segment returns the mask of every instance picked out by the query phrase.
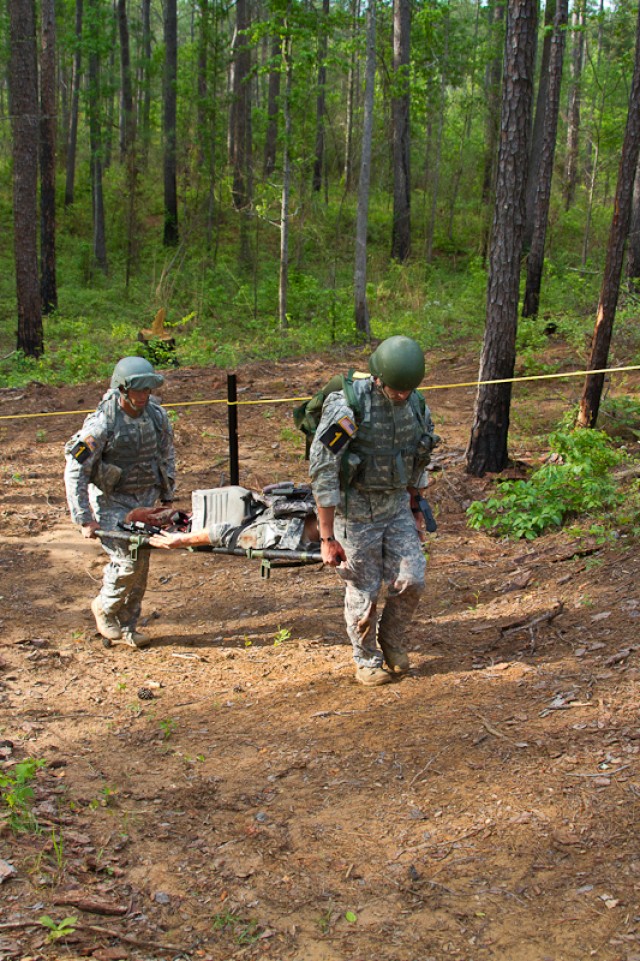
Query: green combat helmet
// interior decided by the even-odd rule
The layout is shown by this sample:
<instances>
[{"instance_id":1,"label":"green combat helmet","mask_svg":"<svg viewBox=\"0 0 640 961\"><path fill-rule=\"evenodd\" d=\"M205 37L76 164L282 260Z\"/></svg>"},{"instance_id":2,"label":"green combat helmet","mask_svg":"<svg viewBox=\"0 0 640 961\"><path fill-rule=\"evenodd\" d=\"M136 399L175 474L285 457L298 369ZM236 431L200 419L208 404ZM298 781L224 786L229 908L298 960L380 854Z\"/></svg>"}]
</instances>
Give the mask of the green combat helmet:
<instances>
[{"instance_id":1,"label":"green combat helmet","mask_svg":"<svg viewBox=\"0 0 640 961\"><path fill-rule=\"evenodd\" d=\"M416 341L406 336L397 335L386 339L381 343L371 356L369 362L369 368L372 375L380 379L384 385L394 390L401 391L415 390L423 379L425 371L425 362L422 350Z\"/></svg>"},{"instance_id":2,"label":"green combat helmet","mask_svg":"<svg viewBox=\"0 0 640 961\"><path fill-rule=\"evenodd\" d=\"M125 392L131 389L135 390L154 389L160 387L164 382L164 377L155 371L151 363L142 357L134 356L128 356L119 360L114 369L111 380L110 388L119 388Z\"/></svg>"}]
</instances>

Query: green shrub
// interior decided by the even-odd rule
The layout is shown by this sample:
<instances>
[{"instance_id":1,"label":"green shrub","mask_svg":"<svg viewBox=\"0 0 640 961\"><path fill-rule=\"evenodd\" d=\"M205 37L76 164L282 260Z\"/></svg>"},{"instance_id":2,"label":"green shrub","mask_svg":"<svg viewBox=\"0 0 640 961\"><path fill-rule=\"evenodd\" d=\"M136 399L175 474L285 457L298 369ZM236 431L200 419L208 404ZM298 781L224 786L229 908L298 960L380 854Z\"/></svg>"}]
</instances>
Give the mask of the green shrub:
<instances>
[{"instance_id":1,"label":"green shrub","mask_svg":"<svg viewBox=\"0 0 640 961\"><path fill-rule=\"evenodd\" d=\"M34 793L31 783L34 779L38 769L45 766L46 762L41 759L28 758L16 764L11 773L0 772L0 799L7 815L10 828L16 833L37 829L37 822L31 810Z\"/></svg>"},{"instance_id":2,"label":"green shrub","mask_svg":"<svg viewBox=\"0 0 640 961\"><path fill-rule=\"evenodd\" d=\"M573 431L559 430L550 436L551 455L546 463L532 474L528 480L500 480L498 494L485 501L474 501L467 510L469 527L506 537L533 539L549 529L561 527L568 518L583 514L601 514L614 509L622 503L623 496L612 474L612 468L626 458L626 451L615 449L603 431L578 429Z\"/></svg>"}]
</instances>

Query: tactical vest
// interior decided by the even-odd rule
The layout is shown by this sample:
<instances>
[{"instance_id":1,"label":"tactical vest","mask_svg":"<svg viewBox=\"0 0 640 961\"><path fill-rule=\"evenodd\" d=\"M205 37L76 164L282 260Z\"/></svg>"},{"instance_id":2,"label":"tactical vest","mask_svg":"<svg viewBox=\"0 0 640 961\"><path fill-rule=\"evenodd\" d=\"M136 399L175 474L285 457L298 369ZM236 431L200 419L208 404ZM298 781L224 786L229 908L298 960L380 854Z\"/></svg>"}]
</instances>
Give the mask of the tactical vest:
<instances>
[{"instance_id":1,"label":"tactical vest","mask_svg":"<svg viewBox=\"0 0 640 961\"><path fill-rule=\"evenodd\" d=\"M376 390L371 380L362 380L353 384L362 414L357 420L358 429L350 443L344 459L347 463L348 485L360 491L391 491L405 488L412 473L421 438L425 431L427 410L420 396L414 390L404 405L390 406L390 402L380 391Z\"/></svg>"},{"instance_id":2,"label":"tactical vest","mask_svg":"<svg viewBox=\"0 0 640 961\"><path fill-rule=\"evenodd\" d=\"M150 399L143 413L137 418L126 417L119 404L119 390L108 391L98 407L105 415L107 424L108 438L102 453L102 471L106 467L107 476L111 465L122 472L114 487L119 493L132 493L153 486L163 487L160 460L160 439L163 427L162 409L154 400Z\"/></svg>"}]
</instances>

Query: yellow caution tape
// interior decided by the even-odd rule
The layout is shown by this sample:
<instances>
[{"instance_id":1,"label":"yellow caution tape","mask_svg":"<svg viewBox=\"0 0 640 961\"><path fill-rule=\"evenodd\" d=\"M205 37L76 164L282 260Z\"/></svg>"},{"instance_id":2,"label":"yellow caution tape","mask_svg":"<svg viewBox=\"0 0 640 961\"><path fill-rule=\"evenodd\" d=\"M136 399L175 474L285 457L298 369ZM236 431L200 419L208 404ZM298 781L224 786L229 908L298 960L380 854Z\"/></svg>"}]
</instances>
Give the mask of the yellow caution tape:
<instances>
[{"instance_id":1,"label":"yellow caution tape","mask_svg":"<svg viewBox=\"0 0 640 961\"><path fill-rule=\"evenodd\" d=\"M417 389L421 391L430 391L467 388L511 383L515 384L530 381L560 379L640 370L640 364L620 367L575 371L560 373L543 374L483 381L473 381L423 386ZM166 408L174 408L221 404L232 407L289 403L301 403L310 399L311 395L299 397L272 398L253 400L235 401L231 402L226 399L213 399L162 404ZM85 410L59 411L6 415L0 415L0 421L4 420L27 419L87 414L94 412L95 408Z\"/></svg>"}]
</instances>

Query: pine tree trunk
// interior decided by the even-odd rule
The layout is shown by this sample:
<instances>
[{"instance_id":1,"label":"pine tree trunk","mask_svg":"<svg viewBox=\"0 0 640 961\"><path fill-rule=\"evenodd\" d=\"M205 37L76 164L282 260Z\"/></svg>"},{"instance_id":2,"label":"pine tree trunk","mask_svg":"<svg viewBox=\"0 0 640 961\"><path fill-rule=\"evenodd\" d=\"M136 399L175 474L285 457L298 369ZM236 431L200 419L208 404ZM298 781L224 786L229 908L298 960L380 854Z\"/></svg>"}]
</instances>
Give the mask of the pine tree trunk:
<instances>
[{"instance_id":1,"label":"pine tree trunk","mask_svg":"<svg viewBox=\"0 0 640 961\"><path fill-rule=\"evenodd\" d=\"M66 177L64 207L74 204L74 194L79 108L79 101L81 78L82 53L81 46L83 11L83 0L76 0L75 27L75 47L73 59L72 87L70 113L70 123L66 156Z\"/></svg>"},{"instance_id":2,"label":"pine tree trunk","mask_svg":"<svg viewBox=\"0 0 640 961\"><path fill-rule=\"evenodd\" d=\"M109 32L110 36L108 47L109 53L107 64L105 82L101 84L102 88L102 99L106 103L104 124L101 123L102 131L102 165L103 171L107 171L111 166L112 158L113 132L115 128L115 108L114 103L115 93L118 88L116 75L117 25L116 4L117 0L113 0L113 16L109 23ZM101 75L103 72L103 65L101 57ZM102 37L96 40L102 44Z\"/></svg>"},{"instance_id":3,"label":"pine tree trunk","mask_svg":"<svg viewBox=\"0 0 640 961\"><path fill-rule=\"evenodd\" d=\"M326 75L327 39L327 21L330 9L329 0L323 0L323 5L319 28L318 47L318 69L317 80L315 152L312 185L313 192L318 192L322 190L325 161L325 125L326 103Z\"/></svg>"},{"instance_id":4,"label":"pine tree trunk","mask_svg":"<svg viewBox=\"0 0 640 961\"><path fill-rule=\"evenodd\" d=\"M394 0L393 11L393 83L394 93L392 101L393 173L394 177L391 258L403 263L410 254L411 238L410 207L411 203L410 152L410 50L411 8L410 0Z\"/></svg>"},{"instance_id":5,"label":"pine tree trunk","mask_svg":"<svg viewBox=\"0 0 640 961\"><path fill-rule=\"evenodd\" d=\"M502 55L497 49L486 68L485 85L486 112L485 117L485 138L482 189L482 202L485 212L481 251L483 264L485 264L489 249L492 201L494 200L500 124L500 87L502 75ZM493 0L488 11L491 18L489 26L491 48L497 47L497 41L501 34L502 23L504 19L505 3L500 0Z\"/></svg>"},{"instance_id":6,"label":"pine tree trunk","mask_svg":"<svg viewBox=\"0 0 640 961\"><path fill-rule=\"evenodd\" d=\"M371 335L369 313L366 295L368 213L369 203L374 101L376 64L375 40L376 28L376 15L375 0L369 0L367 15L367 40L365 78L365 91L362 146L357 209L355 268L354 275L355 313L356 330L368 339Z\"/></svg>"},{"instance_id":7,"label":"pine tree trunk","mask_svg":"<svg viewBox=\"0 0 640 961\"><path fill-rule=\"evenodd\" d=\"M210 138L211 132L208 120L209 113L208 74L209 24L209 0L198 0L200 15L198 41L197 90L197 131L199 166L205 165L211 147Z\"/></svg>"},{"instance_id":8,"label":"pine tree trunk","mask_svg":"<svg viewBox=\"0 0 640 961\"><path fill-rule=\"evenodd\" d=\"M177 27L177 0L165 0L165 16L164 27L165 45L164 104L164 227L163 242L165 246L177 246L179 239L177 191L177 133L176 129L177 107L177 87L178 46Z\"/></svg>"},{"instance_id":9,"label":"pine tree trunk","mask_svg":"<svg viewBox=\"0 0 640 961\"><path fill-rule=\"evenodd\" d=\"M549 63L548 101L545 110L545 120L542 150L537 181L537 189L534 208L534 223L532 239L527 261L527 271L526 286L522 313L523 317L537 316L544 263L544 257L557 133L566 30L568 18L568 0L557 0Z\"/></svg>"},{"instance_id":10,"label":"pine tree trunk","mask_svg":"<svg viewBox=\"0 0 640 961\"><path fill-rule=\"evenodd\" d=\"M531 244L534 228L536 197L544 143L546 116L547 107L549 102L550 66L552 37L552 25L554 21L556 9L556 0L546 0L542 52L540 63L539 78L533 127L529 155L526 194L526 218L523 239L523 250L528 251Z\"/></svg>"},{"instance_id":11,"label":"pine tree trunk","mask_svg":"<svg viewBox=\"0 0 640 961\"><path fill-rule=\"evenodd\" d=\"M268 87L267 124L264 155L263 174L265 178L270 176L275 169L276 163L278 127L282 51L282 41L279 33L272 38L271 44L270 65Z\"/></svg>"},{"instance_id":12,"label":"pine tree trunk","mask_svg":"<svg viewBox=\"0 0 640 961\"><path fill-rule=\"evenodd\" d=\"M11 126L13 142L13 205L17 308L18 316L17 349L32 357L42 356L44 347L37 251L37 228L38 125L39 121L37 62L34 0L11 0L9 7L10 54L9 73Z\"/></svg>"},{"instance_id":13,"label":"pine tree trunk","mask_svg":"<svg viewBox=\"0 0 640 961\"><path fill-rule=\"evenodd\" d=\"M150 117L151 95L150 69L151 65L151 37L150 14L151 0L142 0L142 34L141 41L142 53L139 73L140 81L140 93L139 97L140 105L139 113L140 117L141 165L144 170L147 166L150 137Z\"/></svg>"},{"instance_id":14,"label":"pine tree trunk","mask_svg":"<svg viewBox=\"0 0 640 961\"><path fill-rule=\"evenodd\" d=\"M465 169L465 153L468 145L472 127L472 121L473 113L476 108L475 95L476 67L476 57L474 52L471 72L470 89L464 111L464 122L459 147L457 163L453 176L450 194L447 236L450 243L454 243L454 224L456 207L460 185ZM474 27L473 48L477 50L478 45L480 10L480 0L476 0L476 13Z\"/></svg>"},{"instance_id":15,"label":"pine tree trunk","mask_svg":"<svg viewBox=\"0 0 640 961\"><path fill-rule=\"evenodd\" d=\"M625 247L630 223L634 182L640 154L640 11L639 7L636 34L635 62L625 134L620 164L606 259L588 370L606 369L617 304ZM586 378L580 405L578 425L584 427L594 427L597 421L605 374L596 374Z\"/></svg>"},{"instance_id":16,"label":"pine tree trunk","mask_svg":"<svg viewBox=\"0 0 640 961\"><path fill-rule=\"evenodd\" d=\"M631 221L627 246L627 261L626 272L629 290L636 293L640 288L640 160L636 168L633 192Z\"/></svg>"},{"instance_id":17,"label":"pine tree trunk","mask_svg":"<svg viewBox=\"0 0 640 961\"><path fill-rule=\"evenodd\" d=\"M581 115L582 81L582 76L584 57L584 42L585 0L576 0L572 14L572 39L571 82L568 101L567 120L567 140L564 182L564 197L565 209L569 210L574 203L576 188L578 180L578 153Z\"/></svg>"},{"instance_id":18,"label":"pine tree trunk","mask_svg":"<svg viewBox=\"0 0 640 961\"><path fill-rule=\"evenodd\" d=\"M41 174L41 288L42 310L46 314L56 311L58 304L56 270L56 140L57 127L56 106L55 0L41 0L42 39L41 44L41 128L40 152Z\"/></svg>"},{"instance_id":19,"label":"pine tree trunk","mask_svg":"<svg viewBox=\"0 0 640 961\"><path fill-rule=\"evenodd\" d=\"M485 333L478 381L510 380L514 374L519 291L520 262L525 213L526 176L530 130L537 17L537 0L509 0L504 64L500 147L497 176L495 208L491 245ZM476 476L481 476L488 471L502 471L508 462L508 435L511 395L511 382L496 384L485 384L478 389L472 430L466 456L466 470Z\"/></svg>"},{"instance_id":20,"label":"pine tree trunk","mask_svg":"<svg viewBox=\"0 0 640 961\"><path fill-rule=\"evenodd\" d=\"M129 151L133 149L135 138L135 117L133 99L133 88L131 70L131 64L128 21L127 17L126 0L117 0L117 14L120 45L121 77L121 112L120 135L120 161L125 164Z\"/></svg>"},{"instance_id":21,"label":"pine tree trunk","mask_svg":"<svg viewBox=\"0 0 640 961\"><path fill-rule=\"evenodd\" d=\"M353 188L354 166L354 119L355 115L358 83L358 67L359 61L356 54L355 43L357 36L358 23L360 12L360 0L351 0L351 19L352 31L351 35L352 43L347 81L346 101L344 181L346 191L350 192Z\"/></svg>"},{"instance_id":22,"label":"pine tree trunk","mask_svg":"<svg viewBox=\"0 0 640 961\"><path fill-rule=\"evenodd\" d=\"M433 248L439 196L441 164L442 160L442 151L446 110L447 77L448 69L448 51L450 20L449 13L445 9L444 16L444 48L442 56L440 83L440 93L438 113L438 123L436 140L435 161L433 165L433 172L431 190L431 207L427 233L426 251L425 255L427 263L431 263L433 258Z\"/></svg>"},{"instance_id":23,"label":"pine tree trunk","mask_svg":"<svg viewBox=\"0 0 640 961\"><path fill-rule=\"evenodd\" d=\"M291 129L291 112L290 108L292 77L292 62L291 39L289 31L289 19L287 16L287 34L283 47L283 63L285 75L285 93L282 106L284 123L283 166L283 183L281 203L280 242L279 299L279 321L281 329L286 329L288 325L287 311L288 291L289 237L289 203L291 183L290 149ZM288 4L288 15L291 8Z\"/></svg>"},{"instance_id":24,"label":"pine tree trunk","mask_svg":"<svg viewBox=\"0 0 640 961\"><path fill-rule=\"evenodd\" d=\"M101 270L106 273L108 268L106 245L106 234L104 208L103 179L103 145L101 115L101 67L98 49L99 44L98 39L101 29L98 0L89 0L88 9L90 24L89 82L88 111L89 115L90 162L93 222L93 249L94 261Z\"/></svg>"},{"instance_id":25,"label":"pine tree trunk","mask_svg":"<svg viewBox=\"0 0 640 961\"><path fill-rule=\"evenodd\" d=\"M249 0L236 0L236 27L233 48L232 99L230 119L232 179L232 196L234 207L240 214L240 249L239 258L242 266L249 268L252 262L252 257L249 239L249 221L251 202L251 173L250 81L251 57L247 34L250 25Z\"/></svg>"}]
</instances>

